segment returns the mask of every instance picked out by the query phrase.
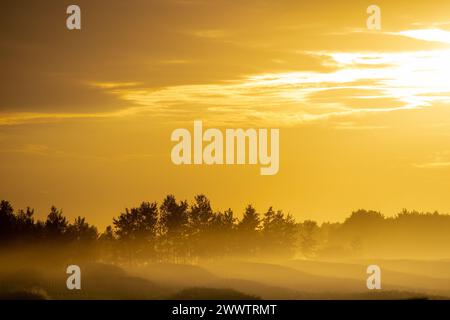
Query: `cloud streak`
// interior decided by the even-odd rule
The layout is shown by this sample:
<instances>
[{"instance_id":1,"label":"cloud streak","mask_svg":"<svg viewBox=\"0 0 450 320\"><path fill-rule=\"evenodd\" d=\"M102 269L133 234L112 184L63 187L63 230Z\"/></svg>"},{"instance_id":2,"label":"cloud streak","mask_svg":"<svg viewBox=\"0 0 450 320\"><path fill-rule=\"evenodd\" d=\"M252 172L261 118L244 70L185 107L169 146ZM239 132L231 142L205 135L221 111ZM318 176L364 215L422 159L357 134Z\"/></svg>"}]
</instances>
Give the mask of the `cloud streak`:
<instances>
[{"instance_id":1,"label":"cloud streak","mask_svg":"<svg viewBox=\"0 0 450 320\"><path fill-rule=\"evenodd\" d=\"M403 36L415 39L433 42L438 42L446 44L450 44L450 31L446 31L441 29L433 29L418 29L401 31L396 33L391 34Z\"/></svg>"},{"instance_id":2,"label":"cloud streak","mask_svg":"<svg viewBox=\"0 0 450 320\"><path fill-rule=\"evenodd\" d=\"M391 53L375 52L362 53L320 52L309 52L310 55L318 56L335 66L335 70L331 72L298 71L281 73L271 73L250 75L241 79L213 84L180 85L161 88L119 87L112 92L120 98L142 107L135 108L137 112L164 111L190 120L200 115L204 118L218 118L223 122L241 122L250 123L255 122L280 126L291 125L333 117L364 113L387 112L398 110L414 109L432 106L436 102L450 102L450 68L447 62L450 58L450 50L431 50L423 51Z\"/></svg>"},{"instance_id":3,"label":"cloud streak","mask_svg":"<svg viewBox=\"0 0 450 320\"><path fill-rule=\"evenodd\" d=\"M91 81L86 84L102 93L107 93L131 105L115 112L93 113L5 113L0 116L0 125L8 125L57 121L72 119L89 119L139 116L165 118L171 121L191 121L199 117L217 124L234 124L280 126L293 126L308 122L324 120L337 117L415 109L429 107L436 103L450 103L450 49L429 50L402 52L359 52L313 51L303 53L320 60L333 71L308 71L272 72L253 74L231 80L204 84L186 84L161 87L147 87L141 82L133 81L123 82ZM437 29L421 29L397 32L395 35L430 41L450 42L450 32ZM218 35L215 31L209 35Z\"/></svg>"}]
</instances>

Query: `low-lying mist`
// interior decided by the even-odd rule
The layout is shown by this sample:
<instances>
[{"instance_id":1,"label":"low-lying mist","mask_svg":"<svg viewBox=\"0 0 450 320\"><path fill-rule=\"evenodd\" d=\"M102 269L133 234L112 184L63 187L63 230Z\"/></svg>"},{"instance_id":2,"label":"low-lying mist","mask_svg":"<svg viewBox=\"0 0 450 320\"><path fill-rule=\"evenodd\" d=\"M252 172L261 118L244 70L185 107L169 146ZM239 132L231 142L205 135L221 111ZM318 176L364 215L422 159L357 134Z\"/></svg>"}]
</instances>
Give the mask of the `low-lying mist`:
<instances>
[{"instance_id":1,"label":"low-lying mist","mask_svg":"<svg viewBox=\"0 0 450 320\"><path fill-rule=\"evenodd\" d=\"M437 213L424 213L404 211L391 218L386 218L379 212L363 210L354 211L343 223L324 223L320 225L312 220L297 222L292 216L271 208L261 214L251 205L247 206L241 219L235 218L233 211L215 212L206 196L198 195L192 204L167 196L161 204L145 202L138 207L127 209L113 220L113 225L101 233L80 216L71 224L59 209L52 207L46 221L35 221L33 209L15 211L8 201L0 202L0 298L5 299L423 299L450 299L450 216ZM381 270L381 290L369 290L366 285L368 265L378 265ZM81 289L69 290L66 283L70 275L66 272L69 265L79 266L81 271Z\"/></svg>"}]
</instances>

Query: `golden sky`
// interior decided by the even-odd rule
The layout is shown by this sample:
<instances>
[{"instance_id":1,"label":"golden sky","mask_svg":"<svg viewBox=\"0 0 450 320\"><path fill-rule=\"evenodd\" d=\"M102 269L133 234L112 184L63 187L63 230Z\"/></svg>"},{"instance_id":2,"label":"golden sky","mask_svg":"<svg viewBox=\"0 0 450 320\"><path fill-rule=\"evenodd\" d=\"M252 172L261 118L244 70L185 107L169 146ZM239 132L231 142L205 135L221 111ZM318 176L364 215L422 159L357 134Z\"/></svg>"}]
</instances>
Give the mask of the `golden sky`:
<instances>
[{"instance_id":1,"label":"golden sky","mask_svg":"<svg viewBox=\"0 0 450 320\"><path fill-rule=\"evenodd\" d=\"M261 211L272 205L292 214L299 219L341 220L353 210L360 208L380 210L387 215L392 215L404 208L450 212L450 1L444 1L299 1L262 0L242 1L171 0L135 1L75 1L81 7L82 31L70 31L65 28L66 8L72 1L19 1L2 6L0 17L1 48L0 123L0 195L18 207L33 206L42 218L53 203L71 218L81 215L103 228L122 209L146 200L160 200L170 192L183 199L191 199L196 193L205 193L218 211L231 207L239 214L247 203L253 203ZM245 127L280 128L280 170L276 176L259 176L259 166L174 166L170 159L170 132L179 127L191 128L195 119L203 120L204 127L234 128ZM382 28L379 32L366 30L367 8L372 2L381 7Z\"/></svg>"}]
</instances>

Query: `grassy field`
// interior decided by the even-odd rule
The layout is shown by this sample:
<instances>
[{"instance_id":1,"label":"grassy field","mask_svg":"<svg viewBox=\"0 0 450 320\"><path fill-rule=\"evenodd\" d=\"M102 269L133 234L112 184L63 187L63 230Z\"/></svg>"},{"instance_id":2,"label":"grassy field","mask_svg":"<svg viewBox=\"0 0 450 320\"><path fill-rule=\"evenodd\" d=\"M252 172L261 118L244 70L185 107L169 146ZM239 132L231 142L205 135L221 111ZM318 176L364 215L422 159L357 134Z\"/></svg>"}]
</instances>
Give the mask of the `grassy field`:
<instances>
[{"instance_id":1,"label":"grassy field","mask_svg":"<svg viewBox=\"0 0 450 320\"><path fill-rule=\"evenodd\" d=\"M257 299L450 299L450 261L443 260L435 261L404 260L338 261L330 262L306 260L291 260L277 263L233 261L219 261L195 265L173 264L154 264L135 266L120 266L98 263L89 263L80 265L82 272L82 290L67 290L66 285L66 274L64 265L28 265L16 268L7 268L3 264L0 276L0 298L5 299L238 299ZM378 263L382 271L382 290L367 290L366 285L366 265Z\"/></svg>"}]
</instances>

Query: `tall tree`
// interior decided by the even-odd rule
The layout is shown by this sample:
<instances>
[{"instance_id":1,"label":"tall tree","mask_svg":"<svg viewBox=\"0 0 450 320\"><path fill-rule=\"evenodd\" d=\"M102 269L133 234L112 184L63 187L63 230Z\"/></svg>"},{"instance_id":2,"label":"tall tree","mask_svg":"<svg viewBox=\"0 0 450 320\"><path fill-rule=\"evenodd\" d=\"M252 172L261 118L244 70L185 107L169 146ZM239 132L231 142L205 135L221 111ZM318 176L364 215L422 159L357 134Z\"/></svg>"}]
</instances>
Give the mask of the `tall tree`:
<instances>
[{"instance_id":1,"label":"tall tree","mask_svg":"<svg viewBox=\"0 0 450 320\"><path fill-rule=\"evenodd\" d=\"M113 218L113 223L115 227L117 236L123 240L129 240L146 241L153 240L156 236L158 216L158 207L156 202L152 203L143 201L140 207L130 209L126 208L124 212L120 214L118 218Z\"/></svg>"},{"instance_id":2,"label":"tall tree","mask_svg":"<svg viewBox=\"0 0 450 320\"><path fill-rule=\"evenodd\" d=\"M35 224L34 213L34 209L28 207L24 210L20 209L16 216L16 232L21 241L28 241L33 238L37 238L38 234L38 230Z\"/></svg>"},{"instance_id":3,"label":"tall tree","mask_svg":"<svg viewBox=\"0 0 450 320\"><path fill-rule=\"evenodd\" d=\"M213 211L211 207L210 201L205 195L201 194L194 197L194 203L191 207L190 213L189 218L190 216L190 223L192 227L197 231L195 232L201 231L208 228L212 221L214 217Z\"/></svg>"},{"instance_id":4,"label":"tall tree","mask_svg":"<svg viewBox=\"0 0 450 320\"><path fill-rule=\"evenodd\" d=\"M2 200L0 203L0 240L4 241L7 240L11 239L14 234L14 230L15 220L14 211L12 206L8 201Z\"/></svg>"},{"instance_id":5,"label":"tall tree","mask_svg":"<svg viewBox=\"0 0 450 320\"><path fill-rule=\"evenodd\" d=\"M207 242L214 248L210 252L211 257L220 256L225 256L232 255L235 251L238 246L238 242L236 238L236 223L237 219L235 218L232 209L228 209L223 212L218 212L214 213L210 226L209 231Z\"/></svg>"},{"instance_id":6,"label":"tall tree","mask_svg":"<svg viewBox=\"0 0 450 320\"><path fill-rule=\"evenodd\" d=\"M188 205L187 201L182 201L178 203L173 195L168 195L163 201L160 207L160 214L161 250L164 256L173 261L183 260L188 259L189 253L189 248L186 241L188 234Z\"/></svg>"},{"instance_id":7,"label":"tall tree","mask_svg":"<svg viewBox=\"0 0 450 320\"><path fill-rule=\"evenodd\" d=\"M187 201L182 201L178 203L173 195L168 195L163 201L160 207L160 226L162 234L166 234L170 237L178 237L182 236L186 233L186 229L188 225L188 205Z\"/></svg>"},{"instance_id":8,"label":"tall tree","mask_svg":"<svg viewBox=\"0 0 450 320\"><path fill-rule=\"evenodd\" d=\"M261 221L260 216L256 211L256 209L250 204L246 207L242 220L239 222L238 227L239 229L246 232L255 233L259 230Z\"/></svg>"},{"instance_id":9,"label":"tall tree","mask_svg":"<svg viewBox=\"0 0 450 320\"><path fill-rule=\"evenodd\" d=\"M62 210L58 210L55 206L52 206L50 212L47 217L45 224L45 233L48 238L64 238L67 232L68 224L66 217L63 214Z\"/></svg>"},{"instance_id":10,"label":"tall tree","mask_svg":"<svg viewBox=\"0 0 450 320\"><path fill-rule=\"evenodd\" d=\"M298 226L300 230L299 233L300 238L299 240L300 244L300 248L304 256L309 257L313 256L317 247L317 241L316 237L319 230L319 228L316 221L306 220Z\"/></svg>"},{"instance_id":11,"label":"tall tree","mask_svg":"<svg viewBox=\"0 0 450 320\"><path fill-rule=\"evenodd\" d=\"M73 224L69 225L68 229L68 233L69 233L71 238L74 240L81 242L91 242L98 239L98 232L96 227L91 225L87 223L85 218L80 216L75 219L75 220Z\"/></svg>"},{"instance_id":12,"label":"tall tree","mask_svg":"<svg viewBox=\"0 0 450 320\"><path fill-rule=\"evenodd\" d=\"M115 261L117 261L118 256L119 252L117 252L116 247L117 247L117 243L112 226L108 225L105 230L98 238L99 246L101 254L102 257L108 260Z\"/></svg>"},{"instance_id":13,"label":"tall tree","mask_svg":"<svg viewBox=\"0 0 450 320\"><path fill-rule=\"evenodd\" d=\"M194 202L191 207L189 213L189 225L190 234L189 243L192 252L196 257L201 258L210 257L212 252L216 250L209 240L212 230L212 223L214 218L214 214L209 199L205 195L201 194L194 197Z\"/></svg>"},{"instance_id":14,"label":"tall tree","mask_svg":"<svg viewBox=\"0 0 450 320\"><path fill-rule=\"evenodd\" d=\"M114 218L113 222L117 236L122 241L128 256L129 262L133 262L135 258L147 259L155 254L155 241L157 234L158 208L157 203L144 202L137 208L126 209L125 212L120 214L118 218Z\"/></svg>"},{"instance_id":15,"label":"tall tree","mask_svg":"<svg viewBox=\"0 0 450 320\"><path fill-rule=\"evenodd\" d=\"M295 245L297 234L297 226L294 219L291 215L286 215L281 211L279 210L275 212L271 206L264 215L262 222L262 239L264 246L264 253L271 256L276 256L285 257L293 255L295 251Z\"/></svg>"},{"instance_id":16,"label":"tall tree","mask_svg":"<svg viewBox=\"0 0 450 320\"><path fill-rule=\"evenodd\" d=\"M250 204L246 208L242 219L237 226L238 236L241 246L240 244L241 253L245 255L252 255L256 254L259 250L259 243L260 229L261 221L259 213L257 213L255 208Z\"/></svg>"}]
</instances>

